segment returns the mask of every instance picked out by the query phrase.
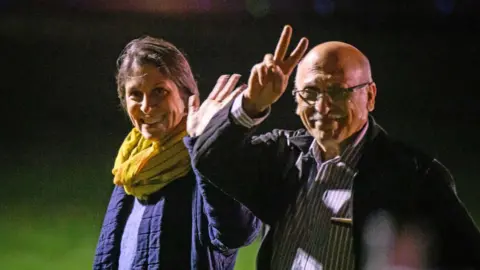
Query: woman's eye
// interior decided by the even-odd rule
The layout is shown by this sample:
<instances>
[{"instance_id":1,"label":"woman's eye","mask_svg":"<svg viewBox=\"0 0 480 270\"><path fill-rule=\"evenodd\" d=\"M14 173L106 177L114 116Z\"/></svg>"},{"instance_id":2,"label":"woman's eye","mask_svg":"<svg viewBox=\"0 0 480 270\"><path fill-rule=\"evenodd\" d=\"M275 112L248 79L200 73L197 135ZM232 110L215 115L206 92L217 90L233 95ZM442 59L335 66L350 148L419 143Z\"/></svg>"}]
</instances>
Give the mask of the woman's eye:
<instances>
[{"instance_id":1,"label":"woman's eye","mask_svg":"<svg viewBox=\"0 0 480 270\"><path fill-rule=\"evenodd\" d=\"M168 94L168 91L166 89L162 88L156 88L152 91L156 94L162 96L164 96Z\"/></svg>"},{"instance_id":2,"label":"woman's eye","mask_svg":"<svg viewBox=\"0 0 480 270\"><path fill-rule=\"evenodd\" d=\"M135 91L131 91L129 94L129 97L132 99L137 101L142 99L142 93L139 91L133 90Z\"/></svg>"}]
</instances>

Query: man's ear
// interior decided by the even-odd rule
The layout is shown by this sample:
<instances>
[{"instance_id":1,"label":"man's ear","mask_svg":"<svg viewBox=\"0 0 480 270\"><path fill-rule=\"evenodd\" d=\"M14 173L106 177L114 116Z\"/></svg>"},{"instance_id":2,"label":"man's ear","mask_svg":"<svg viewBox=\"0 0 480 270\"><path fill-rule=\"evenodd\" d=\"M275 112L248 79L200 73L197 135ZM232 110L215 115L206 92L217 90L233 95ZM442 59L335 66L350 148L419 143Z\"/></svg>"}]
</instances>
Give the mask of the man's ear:
<instances>
[{"instance_id":1,"label":"man's ear","mask_svg":"<svg viewBox=\"0 0 480 270\"><path fill-rule=\"evenodd\" d=\"M373 83L369 85L367 92L367 99L368 97L367 104L367 108L369 112L371 112L373 111L375 107L375 103L377 91L376 85L373 81Z\"/></svg>"}]
</instances>

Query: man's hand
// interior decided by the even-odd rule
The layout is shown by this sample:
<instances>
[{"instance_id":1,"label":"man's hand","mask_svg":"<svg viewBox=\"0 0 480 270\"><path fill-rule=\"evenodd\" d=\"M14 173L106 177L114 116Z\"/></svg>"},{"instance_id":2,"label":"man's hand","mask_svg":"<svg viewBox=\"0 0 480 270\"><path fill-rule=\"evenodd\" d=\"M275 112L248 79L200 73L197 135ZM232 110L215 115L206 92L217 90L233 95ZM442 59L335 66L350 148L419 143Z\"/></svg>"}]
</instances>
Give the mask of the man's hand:
<instances>
[{"instance_id":1,"label":"man's hand","mask_svg":"<svg viewBox=\"0 0 480 270\"><path fill-rule=\"evenodd\" d=\"M292 28L287 25L284 28L276 48L274 55L270 54L266 54L262 63L257 64L252 68L247 89L244 93L243 108L250 117L254 118L263 112L271 105L276 102L285 91L287 87L289 78L293 70L307 50L308 44L308 39L302 38L293 52L287 57L285 57L289 46L292 33Z\"/></svg>"},{"instance_id":2,"label":"man's hand","mask_svg":"<svg viewBox=\"0 0 480 270\"><path fill-rule=\"evenodd\" d=\"M220 76L214 88L205 101L200 105L199 96L190 96L188 102L187 131L190 136L193 137L201 135L213 116L221 109L245 89L247 85L242 85L238 87L232 92L241 76L238 74L233 74L232 76L226 75Z\"/></svg>"}]
</instances>

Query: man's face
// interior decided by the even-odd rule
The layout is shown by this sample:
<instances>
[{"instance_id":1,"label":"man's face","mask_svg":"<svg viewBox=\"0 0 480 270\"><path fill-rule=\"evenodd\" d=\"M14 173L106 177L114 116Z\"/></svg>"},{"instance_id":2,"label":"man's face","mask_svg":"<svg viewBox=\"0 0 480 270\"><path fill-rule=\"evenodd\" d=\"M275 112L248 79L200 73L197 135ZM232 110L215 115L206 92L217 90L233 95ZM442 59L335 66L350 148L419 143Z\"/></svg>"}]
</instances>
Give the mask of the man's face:
<instances>
[{"instance_id":1,"label":"man's face","mask_svg":"<svg viewBox=\"0 0 480 270\"><path fill-rule=\"evenodd\" d=\"M362 70L355 69L335 68L328 68L328 70L318 68L314 61L306 58L298 67L296 79L296 89L301 92L296 93L297 108L296 112L300 117L307 131L321 144L328 142L332 142L340 144L357 132L363 127L368 120L368 113L374 109L376 91L376 87L374 83L368 84L369 82L362 74ZM349 91L346 89L356 86L360 86Z\"/></svg>"}]
</instances>

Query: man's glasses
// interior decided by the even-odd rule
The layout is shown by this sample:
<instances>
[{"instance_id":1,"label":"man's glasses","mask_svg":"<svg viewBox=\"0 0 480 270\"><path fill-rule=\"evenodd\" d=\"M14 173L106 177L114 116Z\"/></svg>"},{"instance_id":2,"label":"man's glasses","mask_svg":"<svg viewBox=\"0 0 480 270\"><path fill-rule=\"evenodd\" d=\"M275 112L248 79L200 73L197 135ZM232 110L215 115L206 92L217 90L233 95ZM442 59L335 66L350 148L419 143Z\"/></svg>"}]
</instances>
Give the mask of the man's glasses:
<instances>
[{"instance_id":1,"label":"man's glasses","mask_svg":"<svg viewBox=\"0 0 480 270\"><path fill-rule=\"evenodd\" d=\"M326 90L322 92L307 88L301 90L295 89L291 92L294 97L297 93L301 99L310 106L313 106L317 102L321 95L327 94L331 98L333 102L340 101L344 100L349 97L351 93L355 91L373 83L374 82L367 82L347 88L345 88L338 86L329 86Z\"/></svg>"}]
</instances>

